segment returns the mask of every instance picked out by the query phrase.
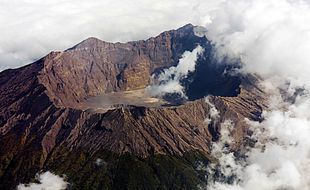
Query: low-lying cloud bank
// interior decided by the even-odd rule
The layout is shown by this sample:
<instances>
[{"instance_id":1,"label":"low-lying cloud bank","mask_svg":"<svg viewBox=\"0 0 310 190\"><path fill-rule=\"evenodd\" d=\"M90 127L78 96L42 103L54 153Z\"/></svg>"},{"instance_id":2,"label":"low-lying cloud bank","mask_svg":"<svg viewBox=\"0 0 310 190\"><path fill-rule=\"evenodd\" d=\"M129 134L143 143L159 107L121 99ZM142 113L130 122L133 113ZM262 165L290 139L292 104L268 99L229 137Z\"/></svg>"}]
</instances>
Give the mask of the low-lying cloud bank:
<instances>
[{"instance_id":1,"label":"low-lying cloud bank","mask_svg":"<svg viewBox=\"0 0 310 190\"><path fill-rule=\"evenodd\" d=\"M245 158L235 156L226 144L230 144L234 141L226 134L230 134L229 128L222 125L222 136L219 143L214 143L212 154L218 159L220 164L217 168L211 165L210 174L215 174L216 169L222 173L223 177L216 179L210 179L208 189L215 190L246 190L250 189L255 190L306 190L310 189L310 182L309 171L310 159L309 155L310 151L310 114L309 110L310 106L310 100L309 95L303 95L297 96L294 104L283 101L280 95L276 96L274 95L272 100L277 100L277 104L269 111L263 112L264 121L260 123L251 121L247 121L254 133L249 138L254 142L256 142L254 147L250 147L245 154Z\"/></svg>"},{"instance_id":2,"label":"low-lying cloud bank","mask_svg":"<svg viewBox=\"0 0 310 190\"><path fill-rule=\"evenodd\" d=\"M244 63L244 72L257 73L265 77L271 77L275 75L285 78L292 78L302 83L310 81L310 54L308 53L310 50L310 12L309 1L303 0L292 1L290 0L271 0L267 1L253 0L235 0L222 3L217 10L211 13L213 19L206 26L208 30L207 37L216 44L218 56L220 57L227 56L233 59L238 58Z\"/></svg>"},{"instance_id":3,"label":"low-lying cloud bank","mask_svg":"<svg viewBox=\"0 0 310 190\"><path fill-rule=\"evenodd\" d=\"M22 184L18 185L17 190L65 190L68 184L63 178L48 171L47 172L41 173L36 175L36 179L39 183Z\"/></svg>"},{"instance_id":4,"label":"low-lying cloud bank","mask_svg":"<svg viewBox=\"0 0 310 190\"><path fill-rule=\"evenodd\" d=\"M256 73L263 77L262 85L270 96L269 108L263 112L264 121L260 122L247 121L254 134L248 138L255 142L255 147L249 147L244 157L237 157L224 145L232 141L227 136L229 129L223 128L221 141L212 147L214 156L219 159L220 166L210 166L209 172L215 175L215 168L222 173L222 177L210 178L208 189L216 190L310 190L310 139L310 74L310 12L309 1L301 0L294 1L288 0L272 0L268 1L252 0L235 0L222 3L217 10L213 12L211 19L206 25L208 29L207 36L216 46L218 59L227 58L241 60L243 67L241 72Z\"/></svg>"}]
</instances>

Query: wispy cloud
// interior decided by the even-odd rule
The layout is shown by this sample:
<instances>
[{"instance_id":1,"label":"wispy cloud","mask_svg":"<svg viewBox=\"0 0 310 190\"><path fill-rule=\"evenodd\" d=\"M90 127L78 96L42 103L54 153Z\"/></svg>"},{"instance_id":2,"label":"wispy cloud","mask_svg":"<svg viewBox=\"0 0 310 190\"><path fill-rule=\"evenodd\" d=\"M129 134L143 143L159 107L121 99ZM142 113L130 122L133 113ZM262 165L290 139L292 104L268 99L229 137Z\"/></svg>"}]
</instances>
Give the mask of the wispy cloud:
<instances>
[{"instance_id":1,"label":"wispy cloud","mask_svg":"<svg viewBox=\"0 0 310 190\"><path fill-rule=\"evenodd\" d=\"M151 85L146 88L147 93L148 93L153 96L158 96L162 97L166 94L172 93L176 93L185 98L186 98L186 96L184 92L184 88L180 83L182 79L186 78L189 73L194 71L195 70L196 62L200 54L202 54L204 50L199 44L193 51L189 52L190 51L185 51L180 59L178 64L177 66L173 66L167 69L165 69L158 75L153 75L152 77L155 82L156 83Z\"/></svg>"}]
</instances>

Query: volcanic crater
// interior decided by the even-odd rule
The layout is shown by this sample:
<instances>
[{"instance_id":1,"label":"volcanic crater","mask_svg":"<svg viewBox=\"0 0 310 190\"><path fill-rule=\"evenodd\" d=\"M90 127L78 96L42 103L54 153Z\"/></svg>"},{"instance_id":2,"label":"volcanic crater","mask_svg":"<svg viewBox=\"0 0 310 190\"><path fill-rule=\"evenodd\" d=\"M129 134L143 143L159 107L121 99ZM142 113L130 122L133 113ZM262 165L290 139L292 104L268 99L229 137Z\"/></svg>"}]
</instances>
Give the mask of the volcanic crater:
<instances>
[{"instance_id":1,"label":"volcanic crater","mask_svg":"<svg viewBox=\"0 0 310 190\"><path fill-rule=\"evenodd\" d=\"M86 189L87 184L97 180L99 190L104 185L112 189L128 189L127 183L119 183L119 180L128 181L137 180L132 175L141 175L144 181L144 189L152 189L149 182L161 180L156 189L191 189L197 186L197 182L201 180L193 165L202 158L207 162L212 160L209 155L211 143L219 138L220 123L230 119L235 125L233 133L236 148L241 147L247 132L247 125L244 119L259 120L262 111L266 106L266 95L258 84L259 76L232 74L241 66L236 63L217 62L213 55L213 44L204 36L195 34L195 26L189 24L179 29L165 32L149 39L124 43L108 43L95 38L89 38L66 51L54 52L31 64L17 69L4 70L0 75L0 189L15 189L16 185L30 181L36 173L42 170L48 170L68 175L73 189ZM195 70L180 81L187 97L185 101L172 94L162 97L153 97L144 92L151 83L151 76L177 64L185 51L192 51L198 45L202 46L204 52L197 60ZM105 170L89 170L98 158L105 158L106 166ZM221 114L217 122L206 122L214 105ZM186 183L177 181L180 175L190 180ZM162 176L170 175L166 184ZM134 164L138 167L128 167L128 163ZM135 189L141 189L140 185L135 183ZM209 96L209 102L205 101L204 96ZM163 173L159 174L161 168Z\"/></svg>"}]
</instances>

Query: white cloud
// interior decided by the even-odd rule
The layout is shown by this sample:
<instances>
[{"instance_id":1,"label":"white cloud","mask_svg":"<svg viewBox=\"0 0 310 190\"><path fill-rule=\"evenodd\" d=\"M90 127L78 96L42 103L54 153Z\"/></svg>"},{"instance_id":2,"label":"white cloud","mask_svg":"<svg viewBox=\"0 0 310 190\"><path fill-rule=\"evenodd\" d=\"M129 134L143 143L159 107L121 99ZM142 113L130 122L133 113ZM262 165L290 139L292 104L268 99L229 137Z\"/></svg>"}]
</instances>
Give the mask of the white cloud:
<instances>
[{"instance_id":1,"label":"white cloud","mask_svg":"<svg viewBox=\"0 0 310 190\"><path fill-rule=\"evenodd\" d=\"M209 125L211 122L216 123L217 121L220 117L220 113L218 109L217 109L213 103L211 103L210 98L210 96L207 96L205 99L205 101L209 106L210 107L208 115L204 122L207 124L205 125Z\"/></svg>"},{"instance_id":2,"label":"white cloud","mask_svg":"<svg viewBox=\"0 0 310 190\"><path fill-rule=\"evenodd\" d=\"M39 174L36 175L36 181L37 179L40 183L21 184L16 188L19 190L65 190L68 184L63 178L56 175L48 171L46 172Z\"/></svg>"},{"instance_id":3,"label":"white cloud","mask_svg":"<svg viewBox=\"0 0 310 190\"><path fill-rule=\"evenodd\" d=\"M252 138L258 141L255 146L247 154L246 160L242 161L224 148L220 151L231 160L230 165L234 175L238 177L231 182L216 180L209 184L209 189L218 190L249 190L278 190L282 189L289 190L306 190L310 189L309 167L310 163L310 97L309 93L310 87L310 41L310 12L309 1L303 0L272 0L268 1L256 0L235 0L224 2L212 13L207 25L208 31L207 35L216 45L218 57L228 56L232 59L240 59L244 65L243 72L257 73L264 78L263 84L267 92L271 94L269 108L263 112L264 121L260 123L256 122L249 122L255 132ZM304 88L304 93L298 94L297 88ZM226 172L220 167L220 171L228 176Z\"/></svg>"},{"instance_id":4,"label":"white cloud","mask_svg":"<svg viewBox=\"0 0 310 190\"><path fill-rule=\"evenodd\" d=\"M208 29L207 37L217 44L217 51L220 56L227 55L233 58L240 58L244 65L243 69L247 72L254 72L264 76L264 77L277 76L288 78L303 82L310 81L310 53L306 53L310 51L310 9L308 1L300 0L295 1L287 0L271 0L267 1L255 0L235 0L222 3L217 10L211 13L212 17L210 23L206 25Z\"/></svg>"},{"instance_id":5,"label":"white cloud","mask_svg":"<svg viewBox=\"0 0 310 190\"><path fill-rule=\"evenodd\" d=\"M208 30L208 36L213 42L217 43L219 52L226 54L227 53L233 57L241 57L245 65L245 70L271 76L275 74L290 77L309 79L310 65L309 67L310 54L305 52L309 52L310 46L310 28L309 24L310 19L309 2L305 0L272 0L268 1L254 0L223 0L219 1L203 0L188 1L184 0L133 0L129 3L125 0L114 1L110 0L101 1L65 0L49 0L45 1L35 0L0 0L0 25L3 26L0 32L0 70L10 67L16 67L33 61L53 50L63 50L72 46L86 38L92 36L108 41L124 41L143 39L156 35L163 31L179 27L187 23L206 26Z\"/></svg>"},{"instance_id":6,"label":"white cloud","mask_svg":"<svg viewBox=\"0 0 310 190\"><path fill-rule=\"evenodd\" d=\"M245 190L251 189L254 190L276 190L280 189L301 190L306 190L310 189L309 165L310 165L310 100L309 94L298 96L293 105L283 101L280 94L272 99L278 99L278 106L273 105L271 111L265 111L263 115L264 121L260 123L247 120L254 133L252 139L257 141L254 148L250 148L246 155L245 161L235 156L223 146L223 142L232 143L234 142L225 140L228 132L223 132L224 136L216 146L213 146L212 152L218 151L217 155L221 155L219 159L220 163L219 169L226 179L233 175L237 176L235 180L231 183L225 182L218 180L213 180L209 184L208 188L212 190L224 190L228 189ZM228 163L229 173L225 167L225 163ZM226 162L223 164L222 158L225 158Z\"/></svg>"},{"instance_id":7,"label":"white cloud","mask_svg":"<svg viewBox=\"0 0 310 190\"><path fill-rule=\"evenodd\" d=\"M144 39L166 30L179 27L189 22L208 27L207 36L216 44L218 56L228 55L232 59L240 59L244 64L243 71L258 73L266 79L263 83L272 95L269 111L264 113L265 120L261 123L251 123L256 131L253 137L259 141L255 148L251 149L245 162L238 162L233 154L220 145L215 150L221 150L225 154L220 157L223 172L227 175L236 175L238 180L231 184L216 181L210 185L210 189L222 190L226 189L239 190L275 190L284 189L303 190L310 189L309 181L310 125L310 99L309 95L298 96L293 104L283 101L276 89L281 88L286 88L286 96L294 95L296 87L304 87L308 92L310 88L310 14L309 1L303 0L225 0L221 1L201 0L188 1L184 0L134 0L129 3L125 0L112 1L52 0L43 1L35 0L0 0L1 9L0 14L0 23L2 27L0 34L0 70L5 68L18 66L34 60L52 50L65 49L90 36L94 36L111 42ZM183 91L178 81L170 80L159 90L168 91L173 89ZM288 89L284 86L289 82ZM163 74L163 80L168 75ZM187 67L185 72L191 69ZM42 185L45 180L41 179ZM35 186L40 184L31 184Z\"/></svg>"},{"instance_id":8,"label":"white cloud","mask_svg":"<svg viewBox=\"0 0 310 190\"><path fill-rule=\"evenodd\" d=\"M192 52L186 51L183 53L182 58L181 57L177 66L173 66L167 69L165 69L157 76L152 76L153 80L155 80L155 84L150 85L146 88L146 92L153 96L162 96L168 93L177 93L184 97L187 97L184 93L184 89L180 82L181 79L186 78L189 73L194 71L198 57L204 50L199 44Z\"/></svg>"},{"instance_id":9,"label":"white cloud","mask_svg":"<svg viewBox=\"0 0 310 190\"><path fill-rule=\"evenodd\" d=\"M103 40L114 42L119 41L124 42L128 41L145 39L157 35L163 31L177 28L189 23L191 23L199 25L201 21L205 21L207 16L203 16L202 12L214 9L219 1L213 1L195 0L191 1L183 0L132 0L129 2L126 0L92 0L88 1L82 0L47 0L43 1L39 0L0 0L0 25L2 26L0 32L0 71L9 67L16 67L28 63L37 59L51 51L58 50L64 50L91 36L97 37Z\"/></svg>"},{"instance_id":10,"label":"white cloud","mask_svg":"<svg viewBox=\"0 0 310 190\"><path fill-rule=\"evenodd\" d=\"M100 166L108 164L102 159L101 158L97 158L95 162L96 165L99 166Z\"/></svg>"},{"instance_id":11,"label":"white cloud","mask_svg":"<svg viewBox=\"0 0 310 190\"><path fill-rule=\"evenodd\" d=\"M212 144L211 151L211 155L218 160L218 163L211 163L208 167L208 188L212 189L216 189L218 184L222 185L220 184L222 183L217 183L217 181L222 181L226 178L234 177L235 176L239 177L240 173L242 173L242 168L243 170L244 165L237 160L231 150L231 145L233 144L234 140L232 136L233 131L235 126L233 122L229 120L227 120L222 123L221 124L220 135L221 133L220 140L217 142L213 142ZM224 177L220 177L215 174L219 170ZM238 177L235 181L239 180ZM223 184L226 185L226 183Z\"/></svg>"}]
</instances>

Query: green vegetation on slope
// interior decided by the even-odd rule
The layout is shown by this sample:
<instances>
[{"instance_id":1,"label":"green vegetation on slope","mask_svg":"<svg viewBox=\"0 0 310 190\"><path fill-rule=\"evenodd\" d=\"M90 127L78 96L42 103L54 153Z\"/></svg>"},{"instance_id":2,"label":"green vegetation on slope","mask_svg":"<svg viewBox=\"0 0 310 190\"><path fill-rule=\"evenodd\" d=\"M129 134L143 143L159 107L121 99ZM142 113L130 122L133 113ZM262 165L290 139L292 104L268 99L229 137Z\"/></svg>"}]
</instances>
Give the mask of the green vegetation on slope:
<instances>
[{"instance_id":1,"label":"green vegetation on slope","mask_svg":"<svg viewBox=\"0 0 310 190\"><path fill-rule=\"evenodd\" d=\"M149 190L156 189L197 189L198 184L204 183L206 173L197 169L199 164L208 164L209 160L206 156L199 152L187 152L184 156L158 155L149 156L148 158L139 158L128 154L122 155L118 155L105 151L97 151L101 153L94 155L90 155L85 152L70 152L62 151L64 154L58 157L55 154L49 161L45 169L50 170L59 174L65 174L70 185L69 189L97 190L100 189L113 189L117 190L122 189L132 189L136 190L141 189L145 189Z\"/></svg>"}]
</instances>

